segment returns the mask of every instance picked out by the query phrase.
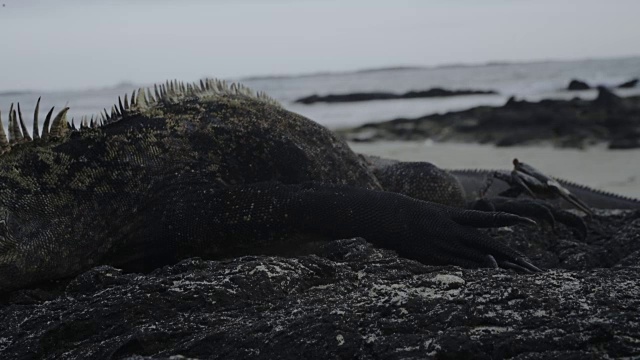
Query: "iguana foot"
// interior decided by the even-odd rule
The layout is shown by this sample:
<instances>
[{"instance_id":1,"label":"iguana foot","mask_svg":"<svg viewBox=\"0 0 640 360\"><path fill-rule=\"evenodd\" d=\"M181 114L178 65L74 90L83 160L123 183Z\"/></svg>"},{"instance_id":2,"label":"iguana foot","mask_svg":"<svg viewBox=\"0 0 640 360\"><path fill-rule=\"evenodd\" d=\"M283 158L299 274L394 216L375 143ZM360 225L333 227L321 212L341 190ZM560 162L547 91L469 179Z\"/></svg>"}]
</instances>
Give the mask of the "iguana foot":
<instances>
[{"instance_id":1,"label":"iguana foot","mask_svg":"<svg viewBox=\"0 0 640 360\"><path fill-rule=\"evenodd\" d=\"M555 229L557 221L570 228L576 237L582 240L586 239L587 231L587 227L585 221L579 216L565 210L560 209L541 200L531 199L517 199L501 197L482 199L471 202L468 206L471 209L485 211L500 211L536 219L540 220L549 224Z\"/></svg>"},{"instance_id":2,"label":"iguana foot","mask_svg":"<svg viewBox=\"0 0 640 360\"><path fill-rule=\"evenodd\" d=\"M535 222L527 218L502 212L487 212L468 210L462 210L420 201L422 209L420 210L422 219L412 222L414 230L418 232L416 236L403 241L403 246L396 251L402 256L415 259L424 263L449 264L470 268L486 267L511 269L529 273L543 271L528 260L526 256L474 228L482 228L509 226L519 224L535 225Z\"/></svg>"}]
</instances>

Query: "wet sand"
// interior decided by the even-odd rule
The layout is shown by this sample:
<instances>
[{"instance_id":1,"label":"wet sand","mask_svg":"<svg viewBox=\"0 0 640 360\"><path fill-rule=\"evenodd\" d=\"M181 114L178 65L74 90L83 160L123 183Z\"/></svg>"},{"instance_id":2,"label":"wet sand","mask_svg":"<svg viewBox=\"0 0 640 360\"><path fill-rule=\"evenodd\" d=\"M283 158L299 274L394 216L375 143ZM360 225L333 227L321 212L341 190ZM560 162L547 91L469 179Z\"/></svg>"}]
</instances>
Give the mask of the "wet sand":
<instances>
[{"instance_id":1,"label":"wet sand","mask_svg":"<svg viewBox=\"0 0 640 360\"><path fill-rule=\"evenodd\" d=\"M372 143L349 143L356 152L406 161L428 161L446 169L476 168L481 169L511 169L513 157L530 164L549 175L583 184L595 188L633 197L640 198L640 149L611 151L602 146L596 146L585 150L563 149L541 146L497 148L491 145L445 143L421 142L400 142L385 141Z\"/></svg>"}]
</instances>

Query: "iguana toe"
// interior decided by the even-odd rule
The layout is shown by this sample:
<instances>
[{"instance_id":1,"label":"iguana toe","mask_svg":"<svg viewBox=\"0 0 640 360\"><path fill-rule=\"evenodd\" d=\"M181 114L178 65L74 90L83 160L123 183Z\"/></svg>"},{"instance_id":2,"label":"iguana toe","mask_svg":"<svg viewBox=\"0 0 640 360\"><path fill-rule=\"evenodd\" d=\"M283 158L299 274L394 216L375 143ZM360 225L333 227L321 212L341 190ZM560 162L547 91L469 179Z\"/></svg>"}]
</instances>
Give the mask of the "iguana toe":
<instances>
[{"instance_id":1,"label":"iguana toe","mask_svg":"<svg viewBox=\"0 0 640 360\"><path fill-rule=\"evenodd\" d=\"M500 197L486 199L482 199L472 202L468 205L470 208L485 211L501 211L540 220L551 225L555 229L558 222L570 228L577 237L582 240L586 239L587 229L586 223L581 217L570 212L556 207L542 200L532 199L516 199Z\"/></svg>"},{"instance_id":2,"label":"iguana toe","mask_svg":"<svg viewBox=\"0 0 640 360\"><path fill-rule=\"evenodd\" d=\"M556 220L551 210L539 202L528 199L516 199L500 197L486 199L486 198L473 201L468 204L468 208L483 211L498 211L525 216L529 218L534 218L549 224L554 228L556 224Z\"/></svg>"},{"instance_id":3,"label":"iguana toe","mask_svg":"<svg viewBox=\"0 0 640 360\"><path fill-rule=\"evenodd\" d=\"M537 267L530 262L525 258L520 258L513 262L509 261L505 261L501 263L502 267L512 269L521 272L530 273L543 272L543 270Z\"/></svg>"}]
</instances>

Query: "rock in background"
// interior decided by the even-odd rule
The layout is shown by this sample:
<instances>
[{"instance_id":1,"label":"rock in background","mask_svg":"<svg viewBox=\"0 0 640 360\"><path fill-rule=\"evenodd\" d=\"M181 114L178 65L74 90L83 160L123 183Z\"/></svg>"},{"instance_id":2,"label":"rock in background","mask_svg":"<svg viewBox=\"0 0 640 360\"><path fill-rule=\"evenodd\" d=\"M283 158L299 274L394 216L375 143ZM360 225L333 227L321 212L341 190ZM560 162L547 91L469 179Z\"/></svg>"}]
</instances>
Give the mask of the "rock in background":
<instances>
[{"instance_id":1,"label":"rock in background","mask_svg":"<svg viewBox=\"0 0 640 360\"><path fill-rule=\"evenodd\" d=\"M440 142L488 143L503 146L549 144L559 147L583 148L600 143L607 143L610 149L627 149L640 147L640 96L621 98L606 88L598 86L598 97L593 100L584 100L577 98L570 100L545 100L533 102L511 98L502 107L481 106L461 111L428 115L416 118L400 118L382 122L365 124L356 128L337 130L338 134L351 141L364 142L383 140L399 140L420 141L428 139Z\"/></svg>"}]
</instances>

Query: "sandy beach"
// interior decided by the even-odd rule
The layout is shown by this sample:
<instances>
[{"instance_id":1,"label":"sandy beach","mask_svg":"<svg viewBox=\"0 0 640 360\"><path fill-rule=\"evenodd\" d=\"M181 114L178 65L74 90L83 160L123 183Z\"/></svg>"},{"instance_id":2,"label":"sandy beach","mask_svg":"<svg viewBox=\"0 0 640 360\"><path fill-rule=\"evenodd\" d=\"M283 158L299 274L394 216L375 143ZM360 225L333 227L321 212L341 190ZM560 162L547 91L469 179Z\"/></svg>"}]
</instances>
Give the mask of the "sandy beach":
<instances>
[{"instance_id":1,"label":"sandy beach","mask_svg":"<svg viewBox=\"0 0 640 360\"><path fill-rule=\"evenodd\" d=\"M510 169L513 157L534 166L549 175L569 180L595 188L633 197L640 198L640 150L609 150L602 146L591 147L585 150L561 149L543 146L512 147L500 148L490 145L422 142L399 142L384 141L372 143L350 143L351 146L356 152L406 161L429 161L442 168L453 169L475 168L484 169Z\"/></svg>"}]
</instances>

